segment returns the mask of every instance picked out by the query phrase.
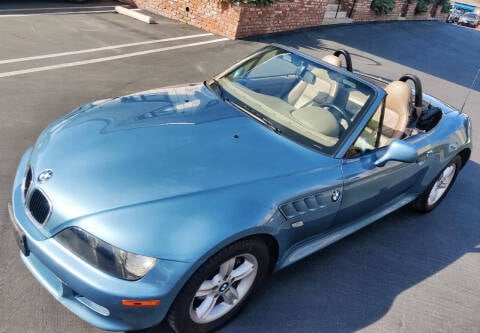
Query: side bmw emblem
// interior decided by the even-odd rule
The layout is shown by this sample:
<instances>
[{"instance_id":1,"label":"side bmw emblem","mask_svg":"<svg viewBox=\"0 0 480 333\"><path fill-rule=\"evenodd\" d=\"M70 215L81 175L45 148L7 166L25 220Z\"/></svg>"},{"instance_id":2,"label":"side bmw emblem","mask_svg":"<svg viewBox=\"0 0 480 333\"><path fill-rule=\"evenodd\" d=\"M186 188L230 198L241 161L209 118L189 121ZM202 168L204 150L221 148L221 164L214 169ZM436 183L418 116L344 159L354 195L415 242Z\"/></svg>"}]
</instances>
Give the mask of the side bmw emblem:
<instances>
[{"instance_id":1,"label":"side bmw emblem","mask_svg":"<svg viewBox=\"0 0 480 333\"><path fill-rule=\"evenodd\" d=\"M37 179L38 179L39 183L44 183L48 181L53 175L53 171L49 169L45 169L47 170L42 171L39 175Z\"/></svg>"},{"instance_id":2,"label":"side bmw emblem","mask_svg":"<svg viewBox=\"0 0 480 333\"><path fill-rule=\"evenodd\" d=\"M339 200L341 194L339 190L337 189L333 191L331 198L332 201L335 202Z\"/></svg>"}]
</instances>

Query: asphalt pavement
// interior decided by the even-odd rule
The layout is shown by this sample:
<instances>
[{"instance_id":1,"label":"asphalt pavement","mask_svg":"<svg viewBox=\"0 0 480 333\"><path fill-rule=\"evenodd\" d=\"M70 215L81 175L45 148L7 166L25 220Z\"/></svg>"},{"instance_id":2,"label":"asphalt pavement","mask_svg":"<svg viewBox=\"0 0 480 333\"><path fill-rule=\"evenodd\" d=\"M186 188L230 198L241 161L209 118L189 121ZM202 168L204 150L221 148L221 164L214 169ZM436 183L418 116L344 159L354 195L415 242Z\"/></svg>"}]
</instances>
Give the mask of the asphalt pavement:
<instances>
[{"instance_id":1,"label":"asphalt pavement","mask_svg":"<svg viewBox=\"0 0 480 333\"><path fill-rule=\"evenodd\" d=\"M112 12L114 1L91 1L83 5L49 1L3 1L0 5L0 261L0 332L101 332L80 320L51 297L36 281L22 264L8 224L7 203L10 197L12 181L19 158L48 123L87 102L168 85L202 81L221 71L266 43L278 42L320 57L342 47L351 52L354 68L393 79L409 72L420 76L425 91L458 108L462 107L472 118L474 133L474 148L471 160L465 167L445 201L430 214L419 215L406 208L392 214L341 241L270 277L264 287L237 318L223 328L222 332L480 332L480 162L480 82L468 93L480 64L480 31L432 21L361 24L320 28L235 41L230 41L184 24L160 18L156 25L149 25ZM144 332L171 332L165 323Z\"/></svg>"}]
</instances>

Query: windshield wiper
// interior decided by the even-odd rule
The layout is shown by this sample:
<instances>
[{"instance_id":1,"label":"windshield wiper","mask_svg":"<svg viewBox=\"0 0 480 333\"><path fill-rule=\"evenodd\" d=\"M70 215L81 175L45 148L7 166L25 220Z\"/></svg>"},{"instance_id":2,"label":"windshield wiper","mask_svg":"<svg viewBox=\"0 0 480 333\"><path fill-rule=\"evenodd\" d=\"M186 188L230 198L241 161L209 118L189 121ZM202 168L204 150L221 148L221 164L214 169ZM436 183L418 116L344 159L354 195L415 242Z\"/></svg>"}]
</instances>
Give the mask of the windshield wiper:
<instances>
[{"instance_id":1,"label":"windshield wiper","mask_svg":"<svg viewBox=\"0 0 480 333\"><path fill-rule=\"evenodd\" d=\"M246 106L241 105L231 100L227 99L225 101L229 102L229 103L243 111L243 112L247 113L255 119L257 120L273 131L278 134L282 133L281 129L274 125L272 121L268 118L259 114L253 110Z\"/></svg>"},{"instance_id":2,"label":"windshield wiper","mask_svg":"<svg viewBox=\"0 0 480 333\"><path fill-rule=\"evenodd\" d=\"M273 131L279 134L282 133L281 129L275 126L271 120L265 117L262 117L255 115L254 116L259 119L262 123Z\"/></svg>"},{"instance_id":3,"label":"windshield wiper","mask_svg":"<svg viewBox=\"0 0 480 333\"><path fill-rule=\"evenodd\" d=\"M276 133L282 133L281 129L275 126L272 121L268 118L259 114L259 113L252 109L247 106L245 106L233 101L227 97L226 98L224 90L218 81L214 77L210 80L216 85L213 87L206 82L208 81L204 81L204 85L213 90L217 90L222 100L227 102L244 112L247 113L254 118Z\"/></svg>"}]
</instances>

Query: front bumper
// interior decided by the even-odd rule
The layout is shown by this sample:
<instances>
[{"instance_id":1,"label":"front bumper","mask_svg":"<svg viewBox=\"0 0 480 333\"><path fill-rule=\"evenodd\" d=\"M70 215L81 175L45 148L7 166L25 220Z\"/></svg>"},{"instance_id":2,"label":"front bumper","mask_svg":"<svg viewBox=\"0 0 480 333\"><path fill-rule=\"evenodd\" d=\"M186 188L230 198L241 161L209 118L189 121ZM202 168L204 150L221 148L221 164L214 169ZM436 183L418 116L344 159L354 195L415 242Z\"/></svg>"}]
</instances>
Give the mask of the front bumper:
<instances>
[{"instance_id":1,"label":"front bumper","mask_svg":"<svg viewBox=\"0 0 480 333\"><path fill-rule=\"evenodd\" d=\"M476 27L475 22L465 21L459 21L457 22L461 25L472 27L475 27L475 25Z\"/></svg>"},{"instance_id":2,"label":"front bumper","mask_svg":"<svg viewBox=\"0 0 480 333\"><path fill-rule=\"evenodd\" d=\"M25 170L31 151L30 149L23 156L17 171L13 188L11 214L12 221L23 235L28 249L27 255L20 252L21 258L34 277L62 304L78 316L92 325L102 329L120 331L141 329L155 325L163 319L183 283L191 264L180 262L164 260L159 260L155 266L145 277L137 281L127 281L116 278L102 272L89 265L63 247L52 238L46 238L39 229L40 227L27 216L24 205L21 186ZM153 307L126 307L122 305L122 300L159 299L161 305Z\"/></svg>"}]
</instances>

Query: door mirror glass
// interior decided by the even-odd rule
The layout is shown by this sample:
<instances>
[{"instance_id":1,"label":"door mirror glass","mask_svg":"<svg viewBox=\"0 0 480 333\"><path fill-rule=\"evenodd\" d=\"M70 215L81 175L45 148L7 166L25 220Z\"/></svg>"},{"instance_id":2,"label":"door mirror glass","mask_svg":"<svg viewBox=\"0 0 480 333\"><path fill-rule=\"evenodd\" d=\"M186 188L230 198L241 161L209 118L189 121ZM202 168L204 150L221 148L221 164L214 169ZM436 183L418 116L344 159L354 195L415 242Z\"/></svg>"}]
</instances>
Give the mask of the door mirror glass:
<instances>
[{"instance_id":1,"label":"door mirror glass","mask_svg":"<svg viewBox=\"0 0 480 333\"><path fill-rule=\"evenodd\" d=\"M417 161L417 152L413 146L403 141L396 139L394 139L390 144L387 149L384 155L375 161L375 165L378 167L382 167L389 161L398 161L408 163L413 163Z\"/></svg>"}]
</instances>

